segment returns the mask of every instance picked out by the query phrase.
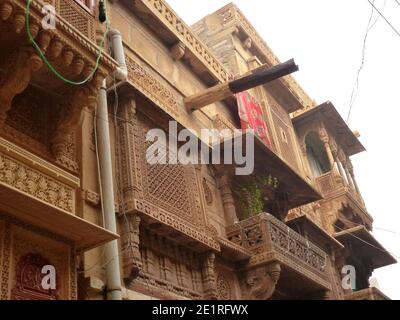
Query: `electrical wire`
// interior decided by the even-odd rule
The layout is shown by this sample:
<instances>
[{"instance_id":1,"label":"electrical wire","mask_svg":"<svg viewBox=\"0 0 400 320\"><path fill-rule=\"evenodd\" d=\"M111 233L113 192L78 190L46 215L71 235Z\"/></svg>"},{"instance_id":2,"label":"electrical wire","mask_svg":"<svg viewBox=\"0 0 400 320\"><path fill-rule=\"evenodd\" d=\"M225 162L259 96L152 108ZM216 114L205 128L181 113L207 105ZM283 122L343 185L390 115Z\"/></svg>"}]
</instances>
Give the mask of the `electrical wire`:
<instances>
[{"instance_id":1,"label":"electrical wire","mask_svg":"<svg viewBox=\"0 0 400 320\"><path fill-rule=\"evenodd\" d=\"M400 6L400 2L397 0L394 1Z\"/></svg>"},{"instance_id":2,"label":"electrical wire","mask_svg":"<svg viewBox=\"0 0 400 320\"><path fill-rule=\"evenodd\" d=\"M66 78L58 72L55 68L48 60L38 44L37 44L32 35L30 29L30 7L32 0L27 0L27 4L25 12L26 30L29 40L40 56L44 62L48 67L58 78L67 83L71 85L78 86L82 85L92 80L93 77L99 67L100 60L104 53L104 49L107 37L110 30L110 26L109 21L107 13L106 15L106 31L105 31L100 44L98 56L97 56L95 65L88 77L83 80L78 82L70 80ZM104 0L104 6L105 12L107 12L107 2L108 1Z\"/></svg>"},{"instance_id":3,"label":"electrical wire","mask_svg":"<svg viewBox=\"0 0 400 320\"><path fill-rule=\"evenodd\" d=\"M398 36L400 37L400 33L390 22L381 12L379 9L377 9L375 5L369 0L367 0L370 4L377 12L385 21Z\"/></svg>"},{"instance_id":4,"label":"electrical wire","mask_svg":"<svg viewBox=\"0 0 400 320\"><path fill-rule=\"evenodd\" d=\"M390 252L384 249L380 248L357 236L351 233L349 233L350 236L378 250L386 254L390 254L391 255L397 259L400 259L400 256ZM343 232L348 231L345 229L341 228L336 225L335 224L335 228L336 228ZM360 226L362 225L357 225Z\"/></svg>"},{"instance_id":5,"label":"electrical wire","mask_svg":"<svg viewBox=\"0 0 400 320\"><path fill-rule=\"evenodd\" d=\"M396 231L394 231L382 228L376 227L374 227L374 230L376 230L389 233L393 234L400 235L400 232Z\"/></svg>"},{"instance_id":6,"label":"electrical wire","mask_svg":"<svg viewBox=\"0 0 400 320\"><path fill-rule=\"evenodd\" d=\"M367 41L369 34L372 29L376 24L380 18L379 14L378 16L372 24L372 17L373 19L374 10L375 9L371 8L371 13L369 18L367 27L363 42L362 56L361 63L361 64L358 70L356 78L352 91L350 100L350 104L347 119L347 124L349 124L350 119L354 104L358 95L359 85L359 80L362 69L363 70L365 63L366 47ZM384 8L386 4L386 0L385 0L382 9ZM375 3L375 0L372 2Z\"/></svg>"}]
</instances>

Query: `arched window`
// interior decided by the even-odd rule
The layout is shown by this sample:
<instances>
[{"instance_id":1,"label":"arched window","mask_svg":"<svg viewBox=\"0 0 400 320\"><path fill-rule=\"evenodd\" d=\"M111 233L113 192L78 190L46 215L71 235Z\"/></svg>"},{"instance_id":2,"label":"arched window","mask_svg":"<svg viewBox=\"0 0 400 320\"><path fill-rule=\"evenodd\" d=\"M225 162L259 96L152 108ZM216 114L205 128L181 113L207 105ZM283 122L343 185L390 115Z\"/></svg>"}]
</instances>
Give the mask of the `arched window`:
<instances>
[{"instance_id":1,"label":"arched window","mask_svg":"<svg viewBox=\"0 0 400 320\"><path fill-rule=\"evenodd\" d=\"M319 137L318 133L314 132L309 132L305 139L307 154L308 161L313 174L316 178L330 171L331 170L331 166L327 155L323 143Z\"/></svg>"}]
</instances>

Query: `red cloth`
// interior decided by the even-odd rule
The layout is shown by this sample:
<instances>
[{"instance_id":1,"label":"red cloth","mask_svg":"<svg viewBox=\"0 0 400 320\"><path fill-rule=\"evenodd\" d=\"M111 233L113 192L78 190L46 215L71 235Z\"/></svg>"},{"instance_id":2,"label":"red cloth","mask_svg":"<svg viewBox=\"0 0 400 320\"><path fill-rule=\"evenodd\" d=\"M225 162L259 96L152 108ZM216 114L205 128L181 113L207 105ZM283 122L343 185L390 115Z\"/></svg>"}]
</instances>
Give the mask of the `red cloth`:
<instances>
[{"instance_id":1,"label":"red cloth","mask_svg":"<svg viewBox=\"0 0 400 320\"><path fill-rule=\"evenodd\" d=\"M268 136L267 125L263 113L261 106L255 100L248 92L241 92L236 95L237 100L239 109L239 118L240 116L242 130L253 129L255 133L267 146L271 148L271 142Z\"/></svg>"}]
</instances>

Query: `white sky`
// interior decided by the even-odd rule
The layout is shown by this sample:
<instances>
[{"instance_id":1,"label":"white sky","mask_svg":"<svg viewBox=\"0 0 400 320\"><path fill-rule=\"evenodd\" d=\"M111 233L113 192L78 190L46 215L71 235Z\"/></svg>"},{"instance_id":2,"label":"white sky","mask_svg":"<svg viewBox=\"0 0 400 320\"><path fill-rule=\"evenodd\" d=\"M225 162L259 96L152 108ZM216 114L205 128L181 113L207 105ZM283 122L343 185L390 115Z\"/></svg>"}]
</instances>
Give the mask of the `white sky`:
<instances>
[{"instance_id":1,"label":"white sky","mask_svg":"<svg viewBox=\"0 0 400 320\"><path fill-rule=\"evenodd\" d=\"M236 3L279 58L284 61L294 57L301 71L294 75L309 95L319 103L331 100L346 121L351 93L361 60L362 45L371 9L367 0L248 0L235 0ZM365 66L361 74L359 94L354 107L350 126L352 130L358 130L362 135L361 140L368 151L352 158L356 175L367 206L375 221L375 228L387 229L397 232L397 234L375 230L374 236L391 252L400 258L400 219L397 201L400 180L398 139L400 130L399 80L400 60L400 38L381 18L370 32L367 45ZM226 0L167 0L176 12L190 25L230 2ZM374 275L378 280L381 290L393 299L400 300L400 264L377 270ZM383 13L400 32L400 7L395 0L387 0ZM375 5L381 10L385 0L375 0Z\"/></svg>"}]
</instances>

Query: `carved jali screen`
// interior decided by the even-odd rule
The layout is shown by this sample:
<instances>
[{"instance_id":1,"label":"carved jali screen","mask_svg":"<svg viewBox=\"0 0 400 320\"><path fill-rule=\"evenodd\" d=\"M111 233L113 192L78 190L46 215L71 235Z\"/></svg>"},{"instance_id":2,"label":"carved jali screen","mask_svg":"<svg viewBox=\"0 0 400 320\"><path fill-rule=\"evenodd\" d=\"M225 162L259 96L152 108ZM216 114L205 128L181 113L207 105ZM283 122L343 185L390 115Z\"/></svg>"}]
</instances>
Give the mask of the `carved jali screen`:
<instances>
[{"instance_id":1,"label":"carved jali screen","mask_svg":"<svg viewBox=\"0 0 400 320\"><path fill-rule=\"evenodd\" d=\"M166 164L157 164L153 165L148 163L146 157L146 150L152 144L146 141L146 135L149 130L157 127L148 118L142 115L138 114L137 125L135 137L136 151L136 169L142 174L138 178L143 200L165 211L188 224L197 229L204 230L205 226L204 217L201 207L199 186L199 182L196 175L196 171L194 165Z\"/></svg>"}]
</instances>

